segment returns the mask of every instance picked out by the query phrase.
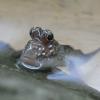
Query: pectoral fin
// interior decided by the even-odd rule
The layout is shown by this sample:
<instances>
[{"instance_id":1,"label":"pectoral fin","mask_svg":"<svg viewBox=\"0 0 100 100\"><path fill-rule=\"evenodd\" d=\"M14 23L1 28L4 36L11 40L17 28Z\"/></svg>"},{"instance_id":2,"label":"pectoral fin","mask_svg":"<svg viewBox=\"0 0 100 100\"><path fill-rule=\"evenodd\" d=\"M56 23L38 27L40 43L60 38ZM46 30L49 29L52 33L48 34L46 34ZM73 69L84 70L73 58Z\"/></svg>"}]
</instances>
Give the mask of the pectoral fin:
<instances>
[{"instance_id":1,"label":"pectoral fin","mask_svg":"<svg viewBox=\"0 0 100 100\"><path fill-rule=\"evenodd\" d=\"M65 60L66 66L70 66L71 69L72 67L72 69L76 67L78 68L83 65L85 64L93 58L96 54L100 52L100 48L96 49L95 51L85 54L81 52L74 51L73 53L68 56L66 54Z\"/></svg>"},{"instance_id":2,"label":"pectoral fin","mask_svg":"<svg viewBox=\"0 0 100 100\"><path fill-rule=\"evenodd\" d=\"M58 68L47 76L47 79L52 80L57 80L64 81L75 82L82 83L80 82L84 83L83 82L80 77L77 73L69 72L70 71L66 70L66 67L56 67Z\"/></svg>"}]
</instances>

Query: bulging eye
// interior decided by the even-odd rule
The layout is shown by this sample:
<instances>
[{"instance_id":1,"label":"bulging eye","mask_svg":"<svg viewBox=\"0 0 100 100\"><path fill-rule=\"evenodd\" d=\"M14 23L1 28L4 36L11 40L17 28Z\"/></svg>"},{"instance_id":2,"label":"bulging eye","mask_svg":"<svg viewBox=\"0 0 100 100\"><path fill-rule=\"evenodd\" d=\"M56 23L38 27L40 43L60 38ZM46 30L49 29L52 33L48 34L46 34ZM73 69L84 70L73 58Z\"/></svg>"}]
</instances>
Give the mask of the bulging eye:
<instances>
[{"instance_id":1,"label":"bulging eye","mask_svg":"<svg viewBox=\"0 0 100 100\"><path fill-rule=\"evenodd\" d=\"M47 37L48 40L53 40L54 37L53 34L49 34Z\"/></svg>"},{"instance_id":2,"label":"bulging eye","mask_svg":"<svg viewBox=\"0 0 100 100\"><path fill-rule=\"evenodd\" d=\"M30 34L30 35L32 39L35 38L39 38L37 37L41 36L42 30L40 27L33 27L32 29L31 27Z\"/></svg>"}]
</instances>

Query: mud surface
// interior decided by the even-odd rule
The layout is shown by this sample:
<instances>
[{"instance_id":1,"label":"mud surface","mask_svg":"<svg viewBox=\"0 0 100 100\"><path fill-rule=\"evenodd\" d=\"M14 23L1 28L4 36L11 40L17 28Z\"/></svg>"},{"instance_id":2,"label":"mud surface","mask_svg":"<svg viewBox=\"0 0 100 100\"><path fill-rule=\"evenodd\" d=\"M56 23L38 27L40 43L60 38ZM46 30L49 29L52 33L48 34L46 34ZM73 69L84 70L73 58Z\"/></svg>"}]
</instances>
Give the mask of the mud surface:
<instances>
[{"instance_id":1,"label":"mud surface","mask_svg":"<svg viewBox=\"0 0 100 100\"><path fill-rule=\"evenodd\" d=\"M80 84L73 83L71 82L55 81L51 81L46 79L47 72L31 72L24 70L23 70L16 68L15 64L16 60L14 56L11 56L10 51L8 56L7 54L5 55L0 53L0 98L3 100L34 100L32 99L39 100L64 100L68 99L75 100L100 100L100 93L97 91L87 86Z\"/></svg>"}]
</instances>

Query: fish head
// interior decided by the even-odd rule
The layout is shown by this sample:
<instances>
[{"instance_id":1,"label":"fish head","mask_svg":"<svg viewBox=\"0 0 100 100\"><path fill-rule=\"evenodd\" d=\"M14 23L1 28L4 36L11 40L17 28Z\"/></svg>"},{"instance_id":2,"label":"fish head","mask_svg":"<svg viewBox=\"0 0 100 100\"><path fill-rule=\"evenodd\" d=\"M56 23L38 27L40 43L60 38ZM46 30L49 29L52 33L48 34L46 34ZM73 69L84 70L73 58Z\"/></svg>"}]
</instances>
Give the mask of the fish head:
<instances>
[{"instance_id":1,"label":"fish head","mask_svg":"<svg viewBox=\"0 0 100 100\"><path fill-rule=\"evenodd\" d=\"M30 35L32 39L33 40L29 40L25 47L25 49L24 49L22 54L21 55L20 59L19 59L17 64L19 65L23 65L26 68L35 70L36 68L36 70L47 66L48 67L53 66L54 62L53 58L57 55L57 51L59 46L59 44L54 38L54 37L53 33L49 30L45 29L44 31L42 28L38 27L34 28L34 26L30 31Z\"/></svg>"}]
</instances>

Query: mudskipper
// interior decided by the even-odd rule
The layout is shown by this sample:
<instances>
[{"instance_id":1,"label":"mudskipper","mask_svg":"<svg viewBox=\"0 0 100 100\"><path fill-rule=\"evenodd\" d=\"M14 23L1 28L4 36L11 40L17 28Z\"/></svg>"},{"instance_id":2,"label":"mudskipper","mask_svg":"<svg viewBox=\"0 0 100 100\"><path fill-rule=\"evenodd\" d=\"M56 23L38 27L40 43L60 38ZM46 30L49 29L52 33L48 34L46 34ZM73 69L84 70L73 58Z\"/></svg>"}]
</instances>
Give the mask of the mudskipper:
<instances>
[{"instance_id":1,"label":"mudskipper","mask_svg":"<svg viewBox=\"0 0 100 100\"><path fill-rule=\"evenodd\" d=\"M80 50L75 49L69 45L63 45L59 43L59 42L55 40L54 35L51 31L47 29L43 29L40 27L34 27L30 30L29 34L30 33L31 40L29 40L25 47L25 49L23 50L21 55L17 63L17 65L18 67L27 69L32 70L38 70L42 69L45 70L47 68L57 69L59 69L55 71L46 77L49 79L58 80L77 80L80 76L79 77L77 70L76 72L76 68L78 68L82 65L86 63L96 55L100 50L100 48L90 53L86 54L84 53Z\"/></svg>"}]
</instances>

